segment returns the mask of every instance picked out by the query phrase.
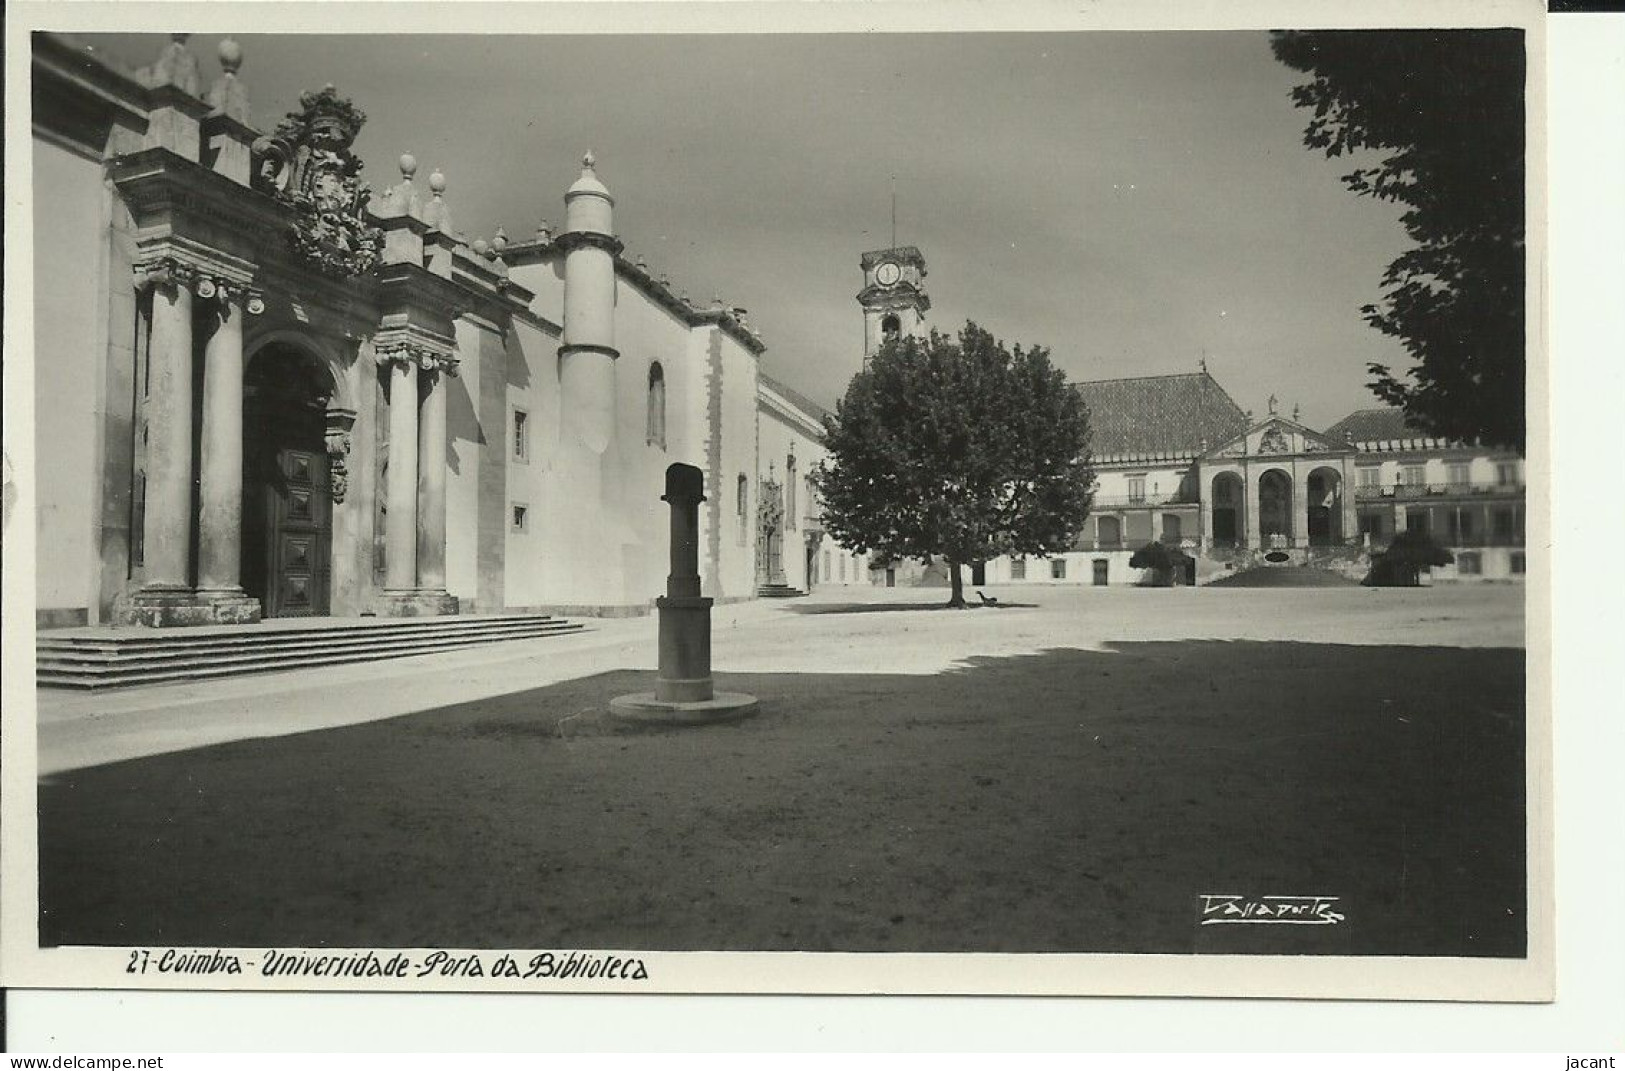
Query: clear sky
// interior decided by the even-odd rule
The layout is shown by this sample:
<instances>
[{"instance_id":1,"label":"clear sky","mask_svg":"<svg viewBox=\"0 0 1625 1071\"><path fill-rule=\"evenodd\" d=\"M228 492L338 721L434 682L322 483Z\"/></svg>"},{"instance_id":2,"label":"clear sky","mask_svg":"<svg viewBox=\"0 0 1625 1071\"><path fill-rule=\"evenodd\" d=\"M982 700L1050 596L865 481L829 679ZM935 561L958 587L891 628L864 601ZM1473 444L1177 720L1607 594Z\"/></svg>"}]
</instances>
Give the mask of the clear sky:
<instances>
[{"instance_id":1,"label":"clear sky","mask_svg":"<svg viewBox=\"0 0 1625 1071\"><path fill-rule=\"evenodd\" d=\"M918 245L927 259L932 324L951 331L970 317L1009 341L1046 345L1074 380L1194 371L1204 350L1210 370L1242 406L1262 414L1271 392L1316 428L1376 402L1364 385L1369 360L1409 366L1402 348L1362 323L1359 307L1378 298L1382 269L1407 243L1394 206L1352 196L1337 179L1351 163L1326 159L1301 145L1307 116L1288 97L1299 76L1275 61L1263 32L1083 32L1078 33L590 36L239 36L255 125L269 131L303 91L332 82L370 117L355 147L376 190L399 179L394 160L406 149L418 156L420 183L435 166L447 174L454 225L471 237L529 238L540 220L562 221L562 196L589 147L617 201L616 227L633 259L640 254L698 302L717 294L745 309L769 346L763 370L829 405L861 363L860 252L890 244L890 178L896 175L898 243ZM128 67L151 62L167 38L155 34L79 36ZM191 38L207 86L218 74L215 34Z\"/></svg>"}]
</instances>

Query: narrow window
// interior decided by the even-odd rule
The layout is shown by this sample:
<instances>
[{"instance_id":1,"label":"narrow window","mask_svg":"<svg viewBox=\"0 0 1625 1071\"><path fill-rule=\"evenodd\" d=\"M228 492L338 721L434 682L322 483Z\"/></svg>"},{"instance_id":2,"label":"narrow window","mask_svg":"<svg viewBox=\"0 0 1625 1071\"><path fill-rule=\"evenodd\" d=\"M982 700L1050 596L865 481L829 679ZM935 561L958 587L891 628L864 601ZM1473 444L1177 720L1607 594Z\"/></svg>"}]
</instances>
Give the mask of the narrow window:
<instances>
[{"instance_id":1,"label":"narrow window","mask_svg":"<svg viewBox=\"0 0 1625 1071\"><path fill-rule=\"evenodd\" d=\"M646 425L646 443L664 450L666 446L666 389L663 368L657 360L649 367Z\"/></svg>"},{"instance_id":2,"label":"narrow window","mask_svg":"<svg viewBox=\"0 0 1625 1071\"><path fill-rule=\"evenodd\" d=\"M1517 464L1513 462L1499 462L1496 466L1496 479L1498 484L1502 486L1510 486L1517 483Z\"/></svg>"},{"instance_id":3,"label":"narrow window","mask_svg":"<svg viewBox=\"0 0 1625 1071\"><path fill-rule=\"evenodd\" d=\"M1022 580L1026 580L1026 562L1024 558L1016 558L1011 560L1010 571L1010 577L1012 581Z\"/></svg>"},{"instance_id":4,"label":"narrow window","mask_svg":"<svg viewBox=\"0 0 1625 1071\"><path fill-rule=\"evenodd\" d=\"M523 504L513 504L511 508L511 527L513 532L520 533L527 531L528 523L528 506Z\"/></svg>"},{"instance_id":5,"label":"narrow window","mask_svg":"<svg viewBox=\"0 0 1625 1071\"><path fill-rule=\"evenodd\" d=\"M520 461L528 461L528 413L524 410L515 408L513 412L512 435L512 441L513 459Z\"/></svg>"},{"instance_id":6,"label":"narrow window","mask_svg":"<svg viewBox=\"0 0 1625 1071\"><path fill-rule=\"evenodd\" d=\"M1510 572L1514 575L1524 575L1526 571L1526 557L1524 552L1513 552L1510 556Z\"/></svg>"},{"instance_id":7,"label":"narrow window","mask_svg":"<svg viewBox=\"0 0 1625 1071\"><path fill-rule=\"evenodd\" d=\"M1130 502L1138 503L1145 501L1146 494L1145 477L1142 473L1141 475L1128 476L1128 498Z\"/></svg>"},{"instance_id":8,"label":"narrow window","mask_svg":"<svg viewBox=\"0 0 1625 1071\"><path fill-rule=\"evenodd\" d=\"M1403 485L1410 487L1419 487L1426 484L1425 465L1404 465L1401 474L1401 481Z\"/></svg>"},{"instance_id":9,"label":"narrow window","mask_svg":"<svg viewBox=\"0 0 1625 1071\"><path fill-rule=\"evenodd\" d=\"M1057 558L1051 561L1051 569L1052 579L1063 580L1066 578L1066 563L1064 559Z\"/></svg>"},{"instance_id":10,"label":"narrow window","mask_svg":"<svg viewBox=\"0 0 1625 1071\"><path fill-rule=\"evenodd\" d=\"M1469 465L1465 462L1452 462L1447 465L1447 482L1455 488L1465 488L1469 483Z\"/></svg>"}]
</instances>

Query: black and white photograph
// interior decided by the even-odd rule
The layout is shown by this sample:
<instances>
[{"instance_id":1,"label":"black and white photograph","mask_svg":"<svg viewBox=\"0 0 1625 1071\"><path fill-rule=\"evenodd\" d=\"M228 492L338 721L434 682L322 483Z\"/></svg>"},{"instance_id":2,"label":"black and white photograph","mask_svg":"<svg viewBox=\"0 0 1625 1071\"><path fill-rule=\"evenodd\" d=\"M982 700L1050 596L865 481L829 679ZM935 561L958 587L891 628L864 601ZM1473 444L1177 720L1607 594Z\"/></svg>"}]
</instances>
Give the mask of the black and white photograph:
<instances>
[{"instance_id":1,"label":"black and white photograph","mask_svg":"<svg viewBox=\"0 0 1625 1071\"><path fill-rule=\"evenodd\" d=\"M7 253L6 529L6 878L6 983L118 988L1210 995L1549 1001L1552 985L1543 7L1512 2L1297 24L1288 10L1189 26L1171 4L943 25L913 5L814 12L795 30L709 11L634 18L517 6L512 21L473 28L400 5L332 5L332 23L217 5L194 26L28 11L26 97L9 101L26 238Z\"/></svg>"}]
</instances>

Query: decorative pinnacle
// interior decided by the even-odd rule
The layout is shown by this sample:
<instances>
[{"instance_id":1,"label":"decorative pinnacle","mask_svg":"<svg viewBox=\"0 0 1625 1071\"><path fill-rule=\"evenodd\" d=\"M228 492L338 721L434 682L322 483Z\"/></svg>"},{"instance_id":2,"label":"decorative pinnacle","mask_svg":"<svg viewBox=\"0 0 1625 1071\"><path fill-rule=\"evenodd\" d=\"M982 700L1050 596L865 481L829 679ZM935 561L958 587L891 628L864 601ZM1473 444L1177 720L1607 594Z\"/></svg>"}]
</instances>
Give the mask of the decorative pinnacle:
<instances>
[{"instance_id":1,"label":"decorative pinnacle","mask_svg":"<svg viewBox=\"0 0 1625 1071\"><path fill-rule=\"evenodd\" d=\"M217 49L217 55L223 71L227 76L234 76L241 66L243 59L243 51L239 43L231 37L221 39Z\"/></svg>"},{"instance_id":2,"label":"decorative pinnacle","mask_svg":"<svg viewBox=\"0 0 1625 1071\"><path fill-rule=\"evenodd\" d=\"M639 270L646 271L647 269L645 258L641 253L636 260L635 265Z\"/></svg>"},{"instance_id":3,"label":"decorative pinnacle","mask_svg":"<svg viewBox=\"0 0 1625 1071\"><path fill-rule=\"evenodd\" d=\"M432 193L437 197L443 194L447 187L447 179L438 167L430 174L428 182Z\"/></svg>"},{"instance_id":4,"label":"decorative pinnacle","mask_svg":"<svg viewBox=\"0 0 1625 1071\"><path fill-rule=\"evenodd\" d=\"M415 157L410 151L399 156L398 166L403 178L408 182L412 179L418 168L418 163Z\"/></svg>"},{"instance_id":5,"label":"decorative pinnacle","mask_svg":"<svg viewBox=\"0 0 1625 1071\"><path fill-rule=\"evenodd\" d=\"M496 232L491 242L491 246L494 252L499 253L505 250L509 242L505 229L499 227Z\"/></svg>"},{"instance_id":6,"label":"decorative pinnacle","mask_svg":"<svg viewBox=\"0 0 1625 1071\"><path fill-rule=\"evenodd\" d=\"M594 169L596 160L594 153L589 149L582 158L583 169L590 170Z\"/></svg>"}]
</instances>

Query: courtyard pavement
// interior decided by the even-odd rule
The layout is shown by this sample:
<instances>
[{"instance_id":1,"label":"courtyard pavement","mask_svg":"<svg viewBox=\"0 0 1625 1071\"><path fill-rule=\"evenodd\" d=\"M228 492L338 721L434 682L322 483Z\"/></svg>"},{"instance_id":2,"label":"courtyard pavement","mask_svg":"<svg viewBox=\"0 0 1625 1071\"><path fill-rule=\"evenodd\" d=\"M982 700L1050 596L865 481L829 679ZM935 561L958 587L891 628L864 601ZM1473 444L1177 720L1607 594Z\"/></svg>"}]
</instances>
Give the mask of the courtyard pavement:
<instances>
[{"instance_id":1,"label":"courtyard pavement","mask_svg":"<svg viewBox=\"0 0 1625 1071\"><path fill-rule=\"evenodd\" d=\"M998 606L938 612L948 593L940 589L827 587L803 599L754 601L717 607L712 614L715 672L939 674L971 657L1006 657L1062 648L1103 651L1113 642L1201 639L1462 647L1520 647L1524 644L1523 586L1482 584L1410 589L1152 589L1030 585L986 586ZM39 690L39 773L50 773L222 743L366 723L459 703L487 699L613 670L650 670L656 666L656 621L652 616L627 619L581 619L589 632L393 660L91 693Z\"/></svg>"},{"instance_id":2,"label":"courtyard pavement","mask_svg":"<svg viewBox=\"0 0 1625 1071\"><path fill-rule=\"evenodd\" d=\"M610 698L649 687L656 634L652 619L597 622L595 632L420 658L96 696L43 694L40 715L40 928L42 944L779 950L1070 951L1522 956L1526 942L1523 588L1106 590L990 587L1000 606L948 612L943 591L849 589L718 609L714 626L718 687L761 696L761 714L738 724L685 729L628 726L605 715ZM1317 926L1202 926L1203 894L1333 896L1344 922Z\"/></svg>"}]
</instances>

